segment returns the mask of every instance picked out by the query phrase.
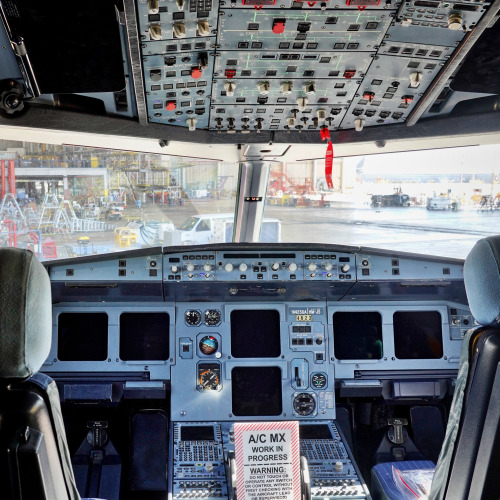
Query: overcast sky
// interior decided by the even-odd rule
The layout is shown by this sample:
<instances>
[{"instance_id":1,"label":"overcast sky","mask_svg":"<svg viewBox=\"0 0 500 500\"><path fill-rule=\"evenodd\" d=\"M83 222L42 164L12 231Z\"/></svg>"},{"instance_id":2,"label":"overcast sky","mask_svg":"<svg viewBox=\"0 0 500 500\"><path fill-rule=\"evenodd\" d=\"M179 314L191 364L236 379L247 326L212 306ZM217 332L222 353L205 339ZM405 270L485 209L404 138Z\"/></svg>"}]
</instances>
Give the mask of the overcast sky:
<instances>
[{"instance_id":1,"label":"overcast sky","mask_svg":"<svg viewBox=\"0 0 500 500\"><path fill-rule=\"evenodd\" d=\"M454 173L489 173L493 172L500 173L500 145L492 145L488 146L482 146L455 148L416 152L383 154L366 156L363 168L364 174L390 174L402 172L406 173L411 172L416 174L441 173L445 174ZM360 157L354 158L344 158L344 164L355 167L360 161Z\"/></svg>"}]
</instances>

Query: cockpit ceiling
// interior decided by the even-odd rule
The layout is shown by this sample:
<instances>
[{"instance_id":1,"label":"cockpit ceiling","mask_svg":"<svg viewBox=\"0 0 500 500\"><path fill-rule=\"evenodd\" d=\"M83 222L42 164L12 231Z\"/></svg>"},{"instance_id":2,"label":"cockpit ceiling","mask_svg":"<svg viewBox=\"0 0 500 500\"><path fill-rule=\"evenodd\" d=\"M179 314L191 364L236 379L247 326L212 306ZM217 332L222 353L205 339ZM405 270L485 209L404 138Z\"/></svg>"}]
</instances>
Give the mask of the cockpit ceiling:
<instances>
[{"instance_id":1,"label":"cockpit ceiling","mask_svg":"<svg viewBox=\"0 0 500 500\"><path fill-rule=\"evenodd\" d=\"M318 1L268 0L157 0L91 1L86 8L57 1L42 4L33 0L1 0L4 31L0 30L0 41L4 47L13 46L0 55L0 112L10 118L39 111L33 118L52 128L74 129L70 114L62 115L64 124L56 125L58 120L43 120L43 105L65 110L90 112L101 119L95 131L100 134L113 127L119 136L122 126L101 120L105 117L126 118L133 123L123 125L124 135L130 135L207 143L251 143L280 142L317 143L331 136L334 142L362 143L404 137L398 129L421 122L433 122L443 131L441 121L458 102L481 98L487 111L496 107L483 86L475 88L466 56L483 34L491 37L500 3L475 0L453 3L436 0L332 0ZM53 38L47 34L65 28L65 38L53 48ZM485 66L496 57L478 50ZM149 125L150 133L136 133L135 124ZM454 91L452 83L458 73L460 83ZM381 126L386 132L368 132ZM489 123L486 128L496 130L498 125ZM32 126L29 119L21 126Z\"/></svg>"}]
</instances>

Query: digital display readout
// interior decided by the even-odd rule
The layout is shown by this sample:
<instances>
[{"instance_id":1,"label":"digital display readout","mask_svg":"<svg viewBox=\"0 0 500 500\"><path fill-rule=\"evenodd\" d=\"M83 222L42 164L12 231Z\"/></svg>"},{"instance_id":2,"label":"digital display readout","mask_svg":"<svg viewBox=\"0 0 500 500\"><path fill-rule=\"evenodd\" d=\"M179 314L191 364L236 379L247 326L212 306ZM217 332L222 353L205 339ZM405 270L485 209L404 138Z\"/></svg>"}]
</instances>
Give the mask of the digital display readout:
<instances>
[{"instance_id":1,"label":"digital display readout","mask_svg":"<svg viewBox=\"0 0 500 500\"><path fill-rule=\"evenodd\" d=\"M295 321L300 322L308 322L312 321L312 315L308 314L300 314L295 316Z\"/></svg>"}]
</instances>

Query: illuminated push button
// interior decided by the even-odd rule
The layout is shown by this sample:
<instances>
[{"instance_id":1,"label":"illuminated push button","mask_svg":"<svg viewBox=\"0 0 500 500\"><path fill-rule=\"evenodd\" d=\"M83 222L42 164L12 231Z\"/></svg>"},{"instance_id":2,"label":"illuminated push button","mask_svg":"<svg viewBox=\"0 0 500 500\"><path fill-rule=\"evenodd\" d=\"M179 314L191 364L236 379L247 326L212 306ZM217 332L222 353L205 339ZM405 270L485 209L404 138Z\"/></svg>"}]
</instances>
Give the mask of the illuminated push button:
<instances>
[{"instance_id":1,"label":"illuminated push button","mask_svg":"<svg viewBox=\"0 0 500 500\"><path fill-rule=\"evenodd\" d=\"M285 28L285 23L282 21L276 21L273 23L273 27L272 29L273 33L278 34L280 34L284 32Z\"/></svg>"},{"instance_id":2,"label":"illuminated push button","mask_svg":"<svg viewBox=\"0 0 500 500\"><path fill-rule=\"evenodd\" d=\"M176 109L176 102L174 101L168 101L166 105L166 109L169 111L172 111Z\"/></svg>"},{"instance_id":3,"label":"illuminated push button","mask_svg":"<svg viewBox=\"0 0 500 500\"><path fill-rule=\"evenodd\" d=\"M289 271L293 273L294 272L297 270L297 264L292 262L292 263L289 264L288 269Z\"/></svg>"},{"instance_id":4,"label":"illuminated push button","mask_svg":"<svg viewBox=\"0 0 500 500\"><path fill-rule=\"evenodd\" d=\"M227 272L231 272L235 269L234 268L233 264L229 263L226 263L224 267L225 271Z\"/></svg>"},{"instance_id":5,"label":"illuminated push button","mask_svg":"<svg viewBox=\"0 0 500 500\"><path fill-rule=\"evenodd\" d=\"M248 268L247 264L243 263L242 262L239 266L239 271L244 272L248 269Z\"/></svg>"},{"instance_id":6,"label":"illuminated push button","mask_svg":"<svg viewBox=\"0 0 500 500\"><path fill-rule=\"evenodd\" d=\"M317 269L317 265L314 263L309 263L308 266L308 270L313 271L315 271Z\"/></svg>"},{"instance_id":7,"label":"illuminated push button","mask_svg":"<svg viewBox=\"0 0 500 500\"><path fill-rule=\"evenodd\" d=\"M194 79L198 79L202 76L202 72L201 69L197 68L193 68L191 72L191 77Z\"/></svg>"}]
</instances>

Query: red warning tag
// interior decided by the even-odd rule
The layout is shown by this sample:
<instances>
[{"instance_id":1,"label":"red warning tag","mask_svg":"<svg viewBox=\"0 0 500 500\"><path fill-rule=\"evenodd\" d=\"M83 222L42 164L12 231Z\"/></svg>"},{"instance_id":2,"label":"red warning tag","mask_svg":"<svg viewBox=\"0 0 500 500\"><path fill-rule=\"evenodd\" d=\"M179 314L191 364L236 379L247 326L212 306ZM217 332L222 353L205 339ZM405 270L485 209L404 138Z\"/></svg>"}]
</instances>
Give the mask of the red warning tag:
<instances>
[{"instance_id":1,"label":"red warning tag","mask_svg":"<svg viewBox=\"0 0 500 500\"><path fill-rule=\"evenodd\" d=\"M325 161L325 176L328 188L333 188L332 176L333 154L333 148L331 140L330 142L329 140L326 152Z\"/></svg>"}]
</instances>

